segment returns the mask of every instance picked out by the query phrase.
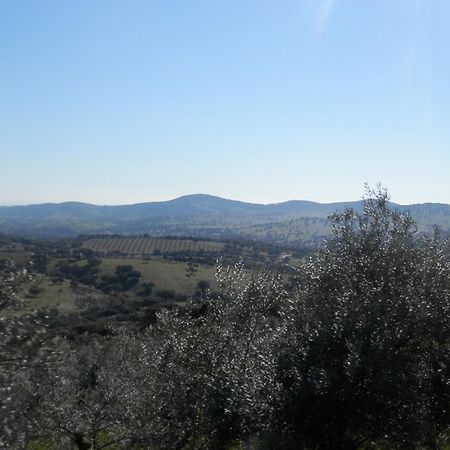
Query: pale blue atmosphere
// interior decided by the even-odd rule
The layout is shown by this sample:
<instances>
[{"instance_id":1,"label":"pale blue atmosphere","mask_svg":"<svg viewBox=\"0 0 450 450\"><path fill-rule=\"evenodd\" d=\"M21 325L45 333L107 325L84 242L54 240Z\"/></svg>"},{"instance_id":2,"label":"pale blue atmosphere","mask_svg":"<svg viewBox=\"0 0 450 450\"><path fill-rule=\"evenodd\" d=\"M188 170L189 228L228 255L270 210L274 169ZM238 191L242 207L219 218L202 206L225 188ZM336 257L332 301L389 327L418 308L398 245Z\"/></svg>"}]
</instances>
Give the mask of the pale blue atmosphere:
<instances>
[{"instance_id":1,"label":"pale blue atmosphere","mask_svg":"<svg viewBox=\"0 0 450 450\"><path fill-rule=\"evenodd\" d=\"M450 202L450 1L440 0L389 0L203 1L129 0L79 1L9 0L0 3L0 204L82 201L100 204L123 204L160 200L200 192L234 199L263 203L302 199L324 202L354 200L362 196L364 182L384 184L391 192L393 200L400 203Z\"/></svg>"}]
</instances>

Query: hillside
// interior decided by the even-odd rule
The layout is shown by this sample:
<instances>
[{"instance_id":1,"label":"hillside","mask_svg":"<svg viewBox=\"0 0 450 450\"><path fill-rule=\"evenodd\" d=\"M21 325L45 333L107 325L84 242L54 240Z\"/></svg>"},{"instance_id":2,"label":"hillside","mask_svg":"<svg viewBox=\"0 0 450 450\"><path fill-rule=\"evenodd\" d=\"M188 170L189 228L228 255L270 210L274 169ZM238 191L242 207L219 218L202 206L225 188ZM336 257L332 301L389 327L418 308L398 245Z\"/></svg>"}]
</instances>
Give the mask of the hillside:
<instances>
[{"instance_id":1,"label":"hillside","mask_svg":"<svg viewBox=\"0 0 450 450\"><path fill-rule=\"evenodd\" d=\"M0 232L18 235L43 238L72 237L82 234L147 234L155 236L190 236L214 239L223 238L239 238L254 239L279 243L291 243L304 245L304 241L313 242L313 246L328 234L326 220L329 215L349 207L359 210L362 202L319 203L297 200L267 205L241 202L208 195L198 194L185 196L168 201L115 206L100 206L84 203L70 202L58 204L40 204L36 205L0 207ZM425 203L414 205L402 205L392 204L392 206L410 214L416 219L419 231L428 231L436 224L446 232L450 232L450 204Z\"/></svg>"}]
</instances>

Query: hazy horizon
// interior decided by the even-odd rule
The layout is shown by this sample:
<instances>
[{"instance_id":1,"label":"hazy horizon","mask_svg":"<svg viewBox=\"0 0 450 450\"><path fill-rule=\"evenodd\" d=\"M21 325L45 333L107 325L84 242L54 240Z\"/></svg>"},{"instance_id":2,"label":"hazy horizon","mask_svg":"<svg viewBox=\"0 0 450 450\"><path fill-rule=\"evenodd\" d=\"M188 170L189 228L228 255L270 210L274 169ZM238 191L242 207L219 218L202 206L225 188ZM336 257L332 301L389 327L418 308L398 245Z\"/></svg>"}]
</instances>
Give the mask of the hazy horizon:
<instances>
[{"instance_id":1,"label":"hazy horizon","mask_svg":"<svg viewBox=\"0 0 450 450\"><path fill-rule=\"evenodd\" d=\"M247 203L266 205L289 202L292 201L305 201L322 204L341 203L360 201L362 197L344 200L326 201L318 201L305 198L291 198L273 202L267 202L249 201L238 198L224 197L216 195L204 193L197 193L193 194L186 194L176 197L163 199L124 203L97 203L89 201L67 200L59 202L48 202L0 203L0 207L7 206L29 206L43 204L83 203L97 206L119 206L141 204L145 203L164 202L175 200L179 198L193 196L199 196L203 195L207 196L218 197L222 199ZM431 203L440 204L450 204L450 203L429 201L410 203L403 203L391 198L390 201L397 204L406 206L406 205Z\"/></svg>"}]
</instances>

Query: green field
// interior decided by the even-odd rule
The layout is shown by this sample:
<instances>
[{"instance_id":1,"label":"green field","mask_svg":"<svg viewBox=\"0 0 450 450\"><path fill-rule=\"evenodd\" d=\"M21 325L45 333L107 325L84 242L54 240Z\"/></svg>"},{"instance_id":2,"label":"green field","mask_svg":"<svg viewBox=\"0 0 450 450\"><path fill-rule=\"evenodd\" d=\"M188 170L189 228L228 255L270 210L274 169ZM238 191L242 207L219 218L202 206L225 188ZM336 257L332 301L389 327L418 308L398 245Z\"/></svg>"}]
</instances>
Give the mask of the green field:
<instances>
[{"instance_id":1,"label":"green field","mask_svg":"<svg viewBox=\"0 0 450 450\"><path fill-rule=\"evenodd\" d=\"M27 314L45 308L54 308L63 314L74 312L78 310L77 300L81 298L89 298L97 301L106 300L108 296L94 288L87 286L79 285L75 288L71 287L69 280L53 281L50 276L34 273L31 279L23 284L20 288L19 293L23 300L23 305L21 309L17 311L14 307L8 308L3 310L3 315Z\"/></svg>"},{"instance_id":2,"label":"green field","mask_svg":"<svg viewBox=\"0 0 450 450\"><path fill-rule=\"evenodd\" d=\"M208 241L198 241L183 239L152 238L150 237L108 237L106 238L98 238L90 239L84 242L82 247L98 253L121 253L127 255L148 255L156 253L169 254L184 252L196 253L205 252L216 253L222 251L224 247L223 243Z\"/></svg>"},{"instance_id":3,"label":"green field","mask_svg":"<svg viewBox=\"0 0 450 450\"><path fill-rule=\"evenodd\" d=\"M141 273L140 281L130 294L140 289L143 283L148 282L152 282L157 290L173 290L178 294L189 295L193 294L199 281L204 280L210 282L213 286L215 278L215 266L198 266L194 268L193 273L189 271L189 265L185 263L166 261L133 259L127 262ZM117 258L102 258L100 267L101 275L112 275L118 265L124 264L123 259Z\"/></svg>"},{"instance_id":4,"label":"green field","mask_svg":"<svg viewBox=\"0 0 450 450\"><path fill-rule=\"evenodd\" d=\"M134 299L145 282L151 282L154 286L155 291L172 291L176 294L183 295L188 297L194 294L199 281L208 281L212 288L216 287L215 278L215 267L198 265L194 266L184 263L170 261L133 259L128 262L141 273L139 283L132 289L119 295L123 299ZM30 281L21 286L20 293L24 299L24 303L20 313L27 313L44 308L55 308L61 313L70 313L78 311L80 307L77 303L78 299L89 299L106 302L110 296L94 288L79 283L75 286L71 286L70 281L65 279L56 281L52 276L35 273ZM100 270L99 277L114 274L117 266L124 264L124 260L120 258L102 258L99 268ZM13 307L4 311L4 315L17 314ZM50 274L53 270L58 260L52 260ZM83 265L85 261L76 261L73 265ZM29 294L34 287L36 291L33 295Z\"/></svg>"}]
</instances>

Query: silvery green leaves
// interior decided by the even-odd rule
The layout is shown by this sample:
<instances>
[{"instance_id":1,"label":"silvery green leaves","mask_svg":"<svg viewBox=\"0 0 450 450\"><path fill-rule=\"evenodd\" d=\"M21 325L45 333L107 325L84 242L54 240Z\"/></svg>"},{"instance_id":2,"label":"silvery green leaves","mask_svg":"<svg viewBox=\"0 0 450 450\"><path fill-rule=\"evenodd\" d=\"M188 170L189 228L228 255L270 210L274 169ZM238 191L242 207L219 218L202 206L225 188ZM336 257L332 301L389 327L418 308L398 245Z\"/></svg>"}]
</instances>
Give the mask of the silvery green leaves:
<instances>
[{"instance_id":1,"label":"silvery green leaves","mask_svg":"<svg viewBox=\"0 0 450 450\"><path fill-rule=\"evenodd\" d=\"M350 210L332 216L334 235L298 275L298 290L291 313L286 342L280 349L280 358L284 371L281 376L285 397L279 430L289 442L305 442L306 448L358 448L365 441L384 442L389 449L398 446L430 445L440 439L440 432L445 431L450 418L446 404L450 397L449 385L450 323L450 267L445 245L438 235L423 240L416 236L414 224L409 217L389 208L387 193L381 189L366 197L361 213Z\"/></svg>"},{"instance_id":2,"label":"silvery green leaves","mask_svg":"<svg viewBox=\"0 0 450 450\"><path fill-rule=\"evenodd\" d=\"M185 308L161 312L158 322L148 333L146 339L146 354L148 358L144 377L149 377L146 392L151 392L152 404L157 407L150 422L153 432L159 430L159 448L192 445L200 439L205 448L218 448L259 432L269 426L278 393L278 388L275 380L276 370L274 350L277 328L276 312L284 295L278 277L264 272L250 272L239 263L232 267L218 267L218 282L221 287L220 293L213 298L207 299L200 305L193 303Z\"/></svg>"},{"instance_id":3,"label":"silvery green leaves","mask_svg":"<svg viewBox=\"0 0 450 450\"><path fill-rule=\"evenodd\" d=\"M7 307L20 307L22 304L22 299L20 295L20 290L23 282L31 278L29 273L25 267L18 267L14 261L7 259L0 259L0 310Z\"/></svg>"}]
</instances>

